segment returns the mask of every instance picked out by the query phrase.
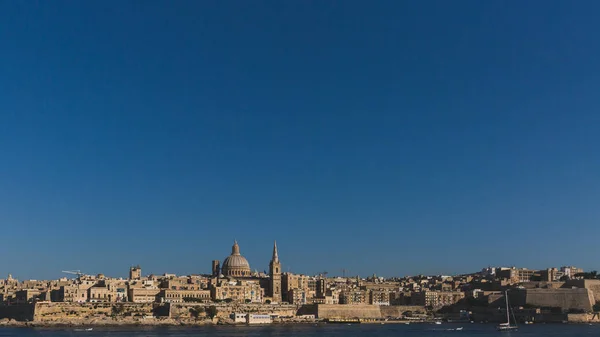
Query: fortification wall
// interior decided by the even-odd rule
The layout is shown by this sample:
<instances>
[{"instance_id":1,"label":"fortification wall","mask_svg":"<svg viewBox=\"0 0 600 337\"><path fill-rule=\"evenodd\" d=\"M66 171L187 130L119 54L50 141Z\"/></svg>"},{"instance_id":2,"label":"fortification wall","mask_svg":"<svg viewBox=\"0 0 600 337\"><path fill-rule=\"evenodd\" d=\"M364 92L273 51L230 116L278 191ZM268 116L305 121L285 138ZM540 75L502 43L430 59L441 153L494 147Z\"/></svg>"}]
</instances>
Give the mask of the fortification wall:
<instances>
[{"instance_id":1,"label":"fortification wall","mask_svg":"<svg viewBox=\"0 0 600 337\"><path fill-rule=\"evenodd\" d=\"M414 313L420 312L425 314L426 310L424 306L421 306L398 305L400 306L380 306L380 310L382 318L387 318L389 317L394 318L398 318L402 317L404 312L410 311Z\"/></svg>"},{"instance_id":2,"label":"fortification wall","mask_svg":"<svg viewBox=\"0 0 600 337\"><path fill-rule=\"evenodd\" d=\"M228 319L232 313L241 313L264 314L283 316L295 316L298 311L299 307L295 305L275 304L227 304L193 303L178 303L169 305L169 316L174 319L185 319L206 318L212 307L216 308L216 317Z\"/></svg>"},{"instance_id":3,"label":"fortification wall","mask_svg":"<svg viewBox=\"0 0 600 337\"><path fill-rule=\"evenodd\" d=\"M589 279L591 280L572 280L568 281L566 285L568 286L588 289L592 291L594 295L594 302L600 301L600 280L593 280Z\"/></svg>"},{"instance_id":4,"label":"fortification wall","mask_svg":"<svg viewBox=\"0 0 600 337\"><path fill-rule=\"evenodd\" d=\"M32 321L34 318L34 308L33 304L21 304L19 305L0 305L0 319L12 319L20 321Z\"/></svg>"},{"instance_id":5,"label":"fortification wall","mask_svg":"<svg viewBox=\"0 0 600 337\"><path fill-rule=\"evenodd\" d=\"M321 319L334 318L349 318L372 319L382 318L380 307L381 306L364 304L363 305L341 304L317 304L317 318Z\"/></svg>"},{"instance_id":6,"label":"fortification wall","mask_svg":"<svg viewBox=\"0 0 600 337\"><path fill-rule=\"evenodd\" d=\"M73 321L85 319L87 320L100 319L115 319L153 317L155 314L155 307L159 306L152 303L80 303L58 302L37 302L34 307L34 311L33 320L37 322L52 322Z\"/></svg>"},{"instance_id":7,"label":"fortification wall","mask_svg":"<svg viewBox=\"0 0 600 337\"><path fill-rule=\"evenodd\" d=\"M560 307L564 309L576 309L588 311L592 311L592 307L595 302L593 293L590 289L577 288L575 289L530 289L526 290L526 303L532 305L542 307Z\"/></svg>"},{"instance_id":8,"label":"fortification wall","mask_svg":"<svg viewBox=\"0 0 600 337\"><path fill-rule=\"evenodd\" d=\"M592 322L592 318L595 316L592 314L567 314L567 321L570 323L585 323ZM597 319L593 321L598 321Z\"/></svg>"}]
</instances>

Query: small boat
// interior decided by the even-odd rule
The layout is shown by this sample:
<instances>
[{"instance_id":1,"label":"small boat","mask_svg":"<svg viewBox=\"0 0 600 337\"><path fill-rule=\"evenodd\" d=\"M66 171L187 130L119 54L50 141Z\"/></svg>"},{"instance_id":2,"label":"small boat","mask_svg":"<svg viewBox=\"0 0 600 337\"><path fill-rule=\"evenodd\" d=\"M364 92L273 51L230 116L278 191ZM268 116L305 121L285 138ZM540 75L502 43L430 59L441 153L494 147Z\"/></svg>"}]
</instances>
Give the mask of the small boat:
<instances>
[{"instance_id":1,"label":"small boat","mask_svg":"<svg viewBox=\"0 0 600 337\"><path fill-rule=\"evenodd\" d=\"M94 329L92 328L87 328L83 329L79 328L78 329L74 329L74 331L80 331L78 332L85 331L91 331Z\"/></svg>"},{"instance_id":2,"label":"small boat","mask_svg":"<svg viewBox=\"0 0 600 337\"><path fill-rule=\"evenodd\" d=\"M435 321L434 324L439 325L443 324L442 323L441 321Z\"/></svg>"},{"instance_id":3,"label":"small boat","mask_svg":"<svg viewBox=\"0 0 600 337\"><path fill-rule=\"evenodd\" d=\"M516 320L514 320L514 313L513 316L513 322L515 322L515 324L511 324L510 313L510 308L508 298L508 293L509 292L505 291L506 309L506 313L507 321L506 323L502 323L497 326L497 330L500 331L515 331L519 328L516 324Z\"/></svg>"}]
</instances>

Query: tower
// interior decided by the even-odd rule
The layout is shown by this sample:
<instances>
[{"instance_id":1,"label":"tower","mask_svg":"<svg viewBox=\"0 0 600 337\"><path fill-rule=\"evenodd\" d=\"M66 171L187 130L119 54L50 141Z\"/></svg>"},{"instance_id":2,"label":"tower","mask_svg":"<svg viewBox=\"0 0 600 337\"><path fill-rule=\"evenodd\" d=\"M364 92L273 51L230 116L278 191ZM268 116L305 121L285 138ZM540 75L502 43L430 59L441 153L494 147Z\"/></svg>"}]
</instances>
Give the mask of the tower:
<instances>
[{"instance_id":1,"label":"tower","mask_svg":"<svg viewBox=\"0 0 600 337\"><path fill-rule=\"evenodd\" d=\"M140 280L141 278L141 268L138 264L137 266L133 267L130 268L129 277L130 280Z\"/></svg>"},{"instance_id":2,"label":"tower","mask_svg":"<svg viewBox=\"0 0 600 337\"><path fill-rule=\"evenodd\" d=\"M276 242L274 242L273 253L272 258L269 265L270 271L270 288L272 300L275 303L279 303L282 301L281 290L282 281L281 276L281 264L279 260Z\"/></svg>"},{"instance_id":3,"label":"tower","mask_svg":"<svg viewBox=\"0 0 600 337\"><path fill-rule=\"evenodd\" d=\"M220 264L219 260L213 260L212 263L212 276L214 277L218 277L220 274Z\"/></svg>"}]
</instances>

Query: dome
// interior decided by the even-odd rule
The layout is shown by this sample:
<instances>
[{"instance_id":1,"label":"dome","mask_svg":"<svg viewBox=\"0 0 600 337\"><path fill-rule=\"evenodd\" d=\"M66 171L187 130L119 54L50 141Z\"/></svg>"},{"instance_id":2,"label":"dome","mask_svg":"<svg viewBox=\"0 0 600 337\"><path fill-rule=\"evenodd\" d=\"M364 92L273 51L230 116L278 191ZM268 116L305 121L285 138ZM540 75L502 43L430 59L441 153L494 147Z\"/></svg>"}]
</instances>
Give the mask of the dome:
<instances>
[{"instance_id":1,"label":"dome","mask_svg":"<svg viewBox=\"0 0 600 337\"><path fill-rule=\"evenodd\" d=\"M240 253L239 246L235 240L232 247L232 251L231 255L226 258L223 263L221 270L224 276L245 277L250 276L250 267L248 261Z\"/></svg>"}]
</instances>

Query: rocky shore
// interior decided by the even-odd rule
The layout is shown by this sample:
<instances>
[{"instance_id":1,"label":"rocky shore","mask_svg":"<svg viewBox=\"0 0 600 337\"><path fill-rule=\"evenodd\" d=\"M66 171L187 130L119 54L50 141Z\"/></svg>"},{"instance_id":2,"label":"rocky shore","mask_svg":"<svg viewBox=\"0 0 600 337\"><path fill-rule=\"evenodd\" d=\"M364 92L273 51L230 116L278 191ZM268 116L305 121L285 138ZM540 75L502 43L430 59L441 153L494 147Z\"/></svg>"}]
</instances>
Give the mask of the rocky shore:
<instances>
[{"instance_id":1,"label":"rocky shore","mask_svg":"<svg viewBox=\"0 0 600 337\"><path fill-rule=\"evenodd\" d=\"M106 319L76 319L49 321L37 322L39 321L19 321L12 319L4 319L0 320L0 327L75 327L122 326L196 326L220 324L231 324L231 323L219 320L212 320L208 319L204 320L176 320L168 318L162 318L160 319L141 319L137 320L131 319L124 320Z\"/></svg>"}]
</instances>

